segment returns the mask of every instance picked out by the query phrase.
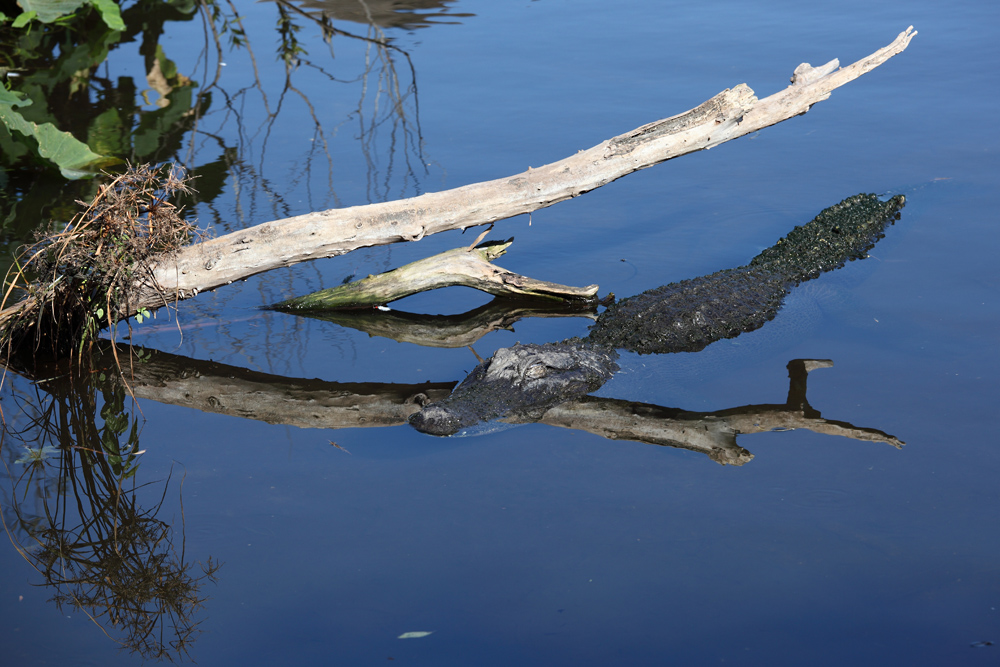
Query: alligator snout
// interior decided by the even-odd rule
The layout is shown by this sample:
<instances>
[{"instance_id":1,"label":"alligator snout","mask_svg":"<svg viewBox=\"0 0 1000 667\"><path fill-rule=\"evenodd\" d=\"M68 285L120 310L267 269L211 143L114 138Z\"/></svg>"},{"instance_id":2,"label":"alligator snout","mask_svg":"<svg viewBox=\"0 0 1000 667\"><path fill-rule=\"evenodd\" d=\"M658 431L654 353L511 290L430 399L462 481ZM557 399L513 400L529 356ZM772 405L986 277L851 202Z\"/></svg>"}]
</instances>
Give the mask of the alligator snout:
<instances>
[{"instance_id":1,"label":"alligator snout","mask_svg":"<svg viewBox=\"0 0 1000 667\"><path fill-rule=\"evenodd\" d=\"M518 345L498 350L492 357L475 368L447 399L424 408L410 417L409 423L419 431L435 435L451 435L470 426L502 417L508 421L530 421L537 418L552 406L588 394L603 385L619 369L616 361L618 354L613 349L592 347L573 342L538 345Z\"/></svg>"}]
</instances>

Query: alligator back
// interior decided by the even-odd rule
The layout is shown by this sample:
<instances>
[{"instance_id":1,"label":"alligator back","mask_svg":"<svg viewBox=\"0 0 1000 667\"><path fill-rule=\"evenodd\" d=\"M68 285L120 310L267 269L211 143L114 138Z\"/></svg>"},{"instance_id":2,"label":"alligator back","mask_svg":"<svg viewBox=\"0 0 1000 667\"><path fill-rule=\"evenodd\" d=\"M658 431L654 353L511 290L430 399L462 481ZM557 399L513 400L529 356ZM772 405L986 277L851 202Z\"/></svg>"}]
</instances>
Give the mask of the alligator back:
<instances>
[{"instance_id":1,"label":"alligator back","mask_svg":"<svg viewBox=\"0 0 1000 667\"><path fill-rule=\"evenodd\" d=\"M498 419L523 422L536 420L550 407L595 391L618 370L616 348L642 353L659 353L701 350L711 342L756 329L775 316L787 293L797 284L863 256L883 234L885 227L896 219L904 201L901 195L882 203L873 195L857 195L821 212L816 219L800 227L742 267L656 288L613 304L599 318L587 338L540 345L518 345L500 350L472 371L447 399L427 406L410 417L409 422L420 431L437 435L450 435L481 422Z\"/></svg>"},{"instance_id":2,"label":"alligator back","mask_svg":"<svg viewBox=\"0 0 1000 667\"><path fill-rule=\"evenodd\" d=\"M842 266L845 262L862 258L883 235L885 227L897 219L905 201L901 194L883 203L874 194L858 194L824 210L812 221L795 229L744 266L655 288L615 303L602 313L586 340L596 345L628 350L642 354L699 351L714 341L757 329L776 315L786 295L795 285Z\"/></svg>"}]
</instances>

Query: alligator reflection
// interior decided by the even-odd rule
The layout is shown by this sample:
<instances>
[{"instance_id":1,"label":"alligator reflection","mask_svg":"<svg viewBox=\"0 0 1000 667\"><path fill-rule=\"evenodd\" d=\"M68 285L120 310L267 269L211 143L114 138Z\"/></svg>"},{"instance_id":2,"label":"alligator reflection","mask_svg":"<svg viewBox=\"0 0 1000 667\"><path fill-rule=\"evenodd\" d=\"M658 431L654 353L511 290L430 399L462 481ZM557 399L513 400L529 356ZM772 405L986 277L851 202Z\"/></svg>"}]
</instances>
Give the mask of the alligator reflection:
<instances>
[{"instance_id":1,"label":"alligator reflection","mask_svg":"<svg viewBox=\"0 0 1000 667\"><path fill-rule=\"evenodd\" d=\"M196 572L184 553L182 529L178 551L172 526L156 517L165 502L170 481L138 483L140 421L125 409L127 395L122 384L96 372L91 383L86 375L39 382L33 395L19 391L15 382L4 383L5 397L18 405L17 415L8 414L0 438L6 472L4 502L0 502L0 517L15 548L54 591L52 598L60 610L82 612L123 647L147 659L172 659L188 656L188 649L198 630L194 615L205 600L201 590L205 580L213 580L219 565L209 557Z\"/></svg>"}]
</instances>

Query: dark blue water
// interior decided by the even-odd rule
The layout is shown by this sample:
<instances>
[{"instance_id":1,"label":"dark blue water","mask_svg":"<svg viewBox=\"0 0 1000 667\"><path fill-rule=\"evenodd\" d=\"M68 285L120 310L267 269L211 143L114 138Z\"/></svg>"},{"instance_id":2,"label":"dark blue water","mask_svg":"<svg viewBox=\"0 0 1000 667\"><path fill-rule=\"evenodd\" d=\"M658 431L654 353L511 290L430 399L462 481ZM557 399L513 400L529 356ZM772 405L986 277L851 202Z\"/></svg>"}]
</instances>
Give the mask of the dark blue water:
<instances>
[{"instance_id":1,"label":"dark blue water","mask_svg":"<svg viewBox=\"0 0 1000 667\"><path fill-rule=\"evenodd\" d=\"M175 158L217 179L192 214L219 233L312 210L390 200L504 176L556 160L645 123L686 110L743 81L762 97L782 89L798 63L852 62L887 44L911 23L920 32L906 51L798 117L749 137L651 168L566 203L499 224L492 238L517 237L502 266L563 284L596 284L620 296L743 263L821 209L859 192L907 195L907 207L870 257L804 286L766 327L696 354L622 357L622 369L598 395L702 412L785 401L789 359L832 359L809 377L808 400L824 417L894 434L905 448L800 430L739 436L755 459L740 467L721 466L701 454L534 423L473 438L435 439L401 426L312 430L141 398L137 499L173 527L175 547L191 564L211 557L225 564L201 589L200 631L188 649L199 664L490 664L993 665L1000 659L1000 568L997 564L1000 457L993 416L997 384L999 137L995 130L998 7L987 2L849 2L821 10L802 3L700 3L560 1L486 2L468 0L420 10L428 22L380 29L411 58L336 34L328 46L316 25L300 17L304 55L290 72L275 56L275 4L240 4L260 80L245 50L227 53L212 104ZM135 328L135 341L156 350L284 377L340 382L411 383L459 381L477 362L470 350L421 347L256 307L470 243L471 230L276 271L180 304L183 338L163 316ZM0 549L2 664L139 664L80 610L50 602L55 592L13 547ZM585 318L532 318L476 342L481 357L517 342L547 342L587 333ZM204 39L200 20L171 26L162 42L166 54L205 89L215 74L214 49L199 61ZM4 521L12 526L14 505L36 514L57 488L25 480L20 444L5 440ZM474 292L452 289L393 304L405 310L458 314L488 301ZM22 425L38 398L29 382L9 375L2 394L5 419ZM111 57L110 69L143 80L141 61L127 47ZM378 35L369 25L338 19L332 25L359 35ZM123 635L102 618L112 639ZM342 13L355 3L328 3Z\"/></svg>"}]
</instances>

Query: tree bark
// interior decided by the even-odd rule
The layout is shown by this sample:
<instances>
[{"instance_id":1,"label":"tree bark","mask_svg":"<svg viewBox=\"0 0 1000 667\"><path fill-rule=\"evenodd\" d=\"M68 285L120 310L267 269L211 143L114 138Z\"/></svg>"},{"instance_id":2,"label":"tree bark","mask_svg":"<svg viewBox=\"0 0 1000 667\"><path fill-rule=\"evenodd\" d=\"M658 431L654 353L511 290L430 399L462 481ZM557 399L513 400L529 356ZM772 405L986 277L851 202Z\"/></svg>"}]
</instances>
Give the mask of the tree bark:
<instances>
[{"instance_id":1,"label":"tree bark","mask_svg":"<svg viewBox=\"0 0 1000 667\"><path fill-rule=\"evenodd\" d=\"M332 288L293 298L274 305L273 309L299 313L311 311L328 311L378 306L422 292L450 286L466 286L501 297L540 299L559 302L574 301L596 304L597 284L581 288L538 280L510 272L490 263L495 259L503 255L512 243L512 239L504 242L493 242L470 248L464 247L451 250L406 265L393 270Z\"/></svg>"},{"instance_id":2,"label":"tree bark","mask_svg":"<svg viewBox=\"0 0 1000 667\"><path fill-rule=\"evenodd\" d=\"M316 212L265 223L190 246L157 261L132 310L163 306L259 273L313 259L337 256L360 248L416 240L440 232L483 225L543 208L595 189L628 174L688 153L707 149L804 113L815 103L827 99L833 90L872 70L905 49L916 33L911 26L886 47L840 70L837 59L815 69L806 63L796 68L790 87L760 101L745 83L726 90L688 112L646 125L559 161L508 177L392 202ZM22 302L0 312L0 325L23 306Z\"/></svg>"}]
</instances>

